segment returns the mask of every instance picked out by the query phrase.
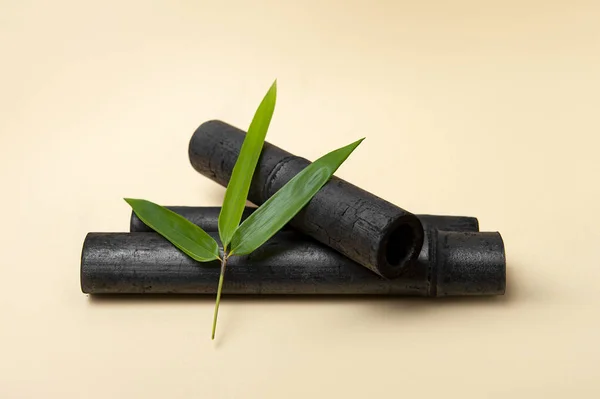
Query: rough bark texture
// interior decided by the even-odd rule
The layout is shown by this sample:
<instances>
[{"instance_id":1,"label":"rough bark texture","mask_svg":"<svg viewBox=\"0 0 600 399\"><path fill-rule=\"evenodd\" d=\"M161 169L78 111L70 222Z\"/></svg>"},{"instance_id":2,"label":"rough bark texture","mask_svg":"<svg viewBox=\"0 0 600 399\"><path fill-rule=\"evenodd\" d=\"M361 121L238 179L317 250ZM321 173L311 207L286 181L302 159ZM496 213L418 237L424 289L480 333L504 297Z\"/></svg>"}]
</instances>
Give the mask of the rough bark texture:
<instances>
[{"instance_id":1,"label":"rough bark texture","mask_svg":"<svg viewBox=\"0 0 600 399\"><path fill-rule=\"evenodd\" d=\"M423 242L423 229L417 217L399 207L360 188L334 176L313 198L309 203L290 223L293 227L342 253L356 262L387 278L394 278L400 275L403 268L418 256ZM192 166L200 173L225 186L229 180L245 136L245 132L221 121L210 121L201 125L190 140L189 155ZM311 162L305 159L295 156L269 143L265 143L249 194L249 200L260 205Z\"/></svg>"}]
</instances>

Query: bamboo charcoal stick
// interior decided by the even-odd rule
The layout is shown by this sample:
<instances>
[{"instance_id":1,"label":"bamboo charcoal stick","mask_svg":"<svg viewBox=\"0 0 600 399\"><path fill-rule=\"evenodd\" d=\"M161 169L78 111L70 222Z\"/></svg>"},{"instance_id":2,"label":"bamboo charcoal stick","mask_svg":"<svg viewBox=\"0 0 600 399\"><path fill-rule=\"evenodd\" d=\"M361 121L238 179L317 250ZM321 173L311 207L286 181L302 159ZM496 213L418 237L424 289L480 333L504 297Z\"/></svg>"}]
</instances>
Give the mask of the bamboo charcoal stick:
<instances>
[{"instance_id":1,"label":"bamboo charcoal stick","mask_svg":"<svg viewBox=\"0 0 600 399\"><path fill-rule=\"evenodd\" d=\"M428 244L418 260L403 270L401 276L392 280L383 278L311 238L290 230L280 232L249 256L230 258L223 290L227 294L258 294L305 295L312 294L345 295L461 296L466 295L502 295L505 288L505 263L502 239L498 233L482 233L470 231L443 231L427 229ZM219 263L197 263L156 233L148 232L129 233L89 233L84 242L81 261L81 288L84 293L95 294L216 294L219 271ZM210 233L216 240L218 233Z\"/></svg>"},{"instance_id":2,"label":"bamboo charcoal stick","mask_svg":"<svg viewBox=\"0 0 600 399\"><path fill-rule=\"evenodd\" d=\"M403 269L418 257L423 241L424 232L421 224L416 216L391 203L341 179L334 176L292 220L289 225L333 248L358 263L387 278L395 278L402 274ZM201 125L190 139L189 156L192 166L200 173L225 186L228 182L245 136L245 132L221 121L210 121ZM275 146L265 142L258 165L255 171L248 198L255 204L262 204L293 177L311 163L307 160L293 155Z\"/></svg>"}]
</instances>

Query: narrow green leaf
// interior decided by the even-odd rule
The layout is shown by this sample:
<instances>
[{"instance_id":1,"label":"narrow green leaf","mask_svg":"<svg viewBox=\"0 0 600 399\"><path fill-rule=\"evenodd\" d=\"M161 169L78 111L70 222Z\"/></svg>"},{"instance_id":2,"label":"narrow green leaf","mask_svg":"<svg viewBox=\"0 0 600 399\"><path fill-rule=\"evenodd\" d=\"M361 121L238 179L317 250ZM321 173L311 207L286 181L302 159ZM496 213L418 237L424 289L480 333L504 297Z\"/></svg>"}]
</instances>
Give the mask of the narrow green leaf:
<instances>
[{"instance_id":1,"label":"narrow green leaf","mask_svg":"<svg viewBox=\"0 0 600 399\"><path fill-rule=\"evenodd\" d=\"M183 217L166 208L146 200L138 199L125 198L125 200L132 208L138 217L147 225L161 235L186 254L197 261L204 262L219 259L219 248L217 242L203 230Z\"/></svg>"},{"instance_id":2,"label":"narrow green leaf","mask_svg":"<svg viewBox=\"0 0 600 399\"><path fill-rule=\"evenodd\" d=\"M308 166L295 176L254 212L239 226L232 238L231 254L240 255L249 254L269 239L296 215L310 200L330 178L341 165L361 142L364 138L351 144L326 154Z\"/></svg>"},{"instance_id":3,"label":"narrow green leaf","mask_svg":"<svg viewBox=\"0 0 600 399\"><path fill-rule=\"evenodd\" d=\"M224 200L218 222L219 232L223 247L226 250L236 229L238 228L245 205L250 185L263 145L274 110L276 101L277 85L275 80L260 104L255 114L248 130L232 173L230 181L227 187Z\"/></svg>"}]
</instances>

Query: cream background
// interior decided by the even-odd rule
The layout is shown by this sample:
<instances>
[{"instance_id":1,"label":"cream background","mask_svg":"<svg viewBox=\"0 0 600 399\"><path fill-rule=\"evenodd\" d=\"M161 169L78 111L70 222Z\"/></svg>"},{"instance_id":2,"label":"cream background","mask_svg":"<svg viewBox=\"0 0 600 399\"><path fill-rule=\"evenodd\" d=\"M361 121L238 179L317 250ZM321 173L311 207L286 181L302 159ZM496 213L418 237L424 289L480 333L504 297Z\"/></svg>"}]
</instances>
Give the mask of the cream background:
<instances>
[{"instance_id":1,"label":"cream background","mask_svg":"<svg viewBox=\"0 0 600 399\"><path fill-rule=\"evenodd\" d=\"M2 189L0 320L0 398L325 398L442 397L455 398L596 398L600 396L599 217L600 2L594 1L301 1L102 1L1 1L0 7L0 170ZM187 159L187 143L196 126L207 119L220 118L245 128L259 101L274 78L279 78L279 100L268 140L311 159L364 135L368 138L337 174L414 212L479 216L482 230L500 230L506 243L509 275L506 297L488 299L421 300L417 299L250 300L223 298L217 341L208 339L214 299L182 298L93 300L79 291L79 255L87 231L126 231L130 210L121 197L133 196L173 205L219 205L224 190L192 170Z\"/></svg>"}]
</instances>

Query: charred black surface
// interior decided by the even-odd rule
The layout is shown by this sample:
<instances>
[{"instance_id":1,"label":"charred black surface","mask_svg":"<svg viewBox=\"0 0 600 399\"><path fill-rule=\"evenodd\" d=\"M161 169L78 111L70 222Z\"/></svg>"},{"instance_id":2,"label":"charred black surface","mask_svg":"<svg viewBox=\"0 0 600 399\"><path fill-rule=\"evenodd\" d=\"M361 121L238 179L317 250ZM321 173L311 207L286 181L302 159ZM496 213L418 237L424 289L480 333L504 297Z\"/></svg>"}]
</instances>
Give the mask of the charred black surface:
<instances>
[{"instance_id":1,"label":"charred black surface","mask_svg":"<svg viewBox=\"0 0 600 399\"><path fill-rule=\"evenodd\" d=\"M223 292L231 294L274 294L297 295L318 294L341 295L399 295L422 296L499 295L504 294L505 280L505 264L502 240L498 233L478 233L477 219L469 217L420 215L426 230L426 240L418 259L405 268L400 276L395 280L384 279L315 240L293 230L282 231L249 256L231 257ZM83 292L93 294L167 294L215 294L218 279L219 267L217 262L206 264L193 261L156 233L89 233L84 243L81 266L81 284ZM216 226L220 207L170 207L207 230ZM148 229L135 222L132 216L132 228ZM442 228L455 231L440 231L436 228ZM209 233L217 239L218 233Z\"/></svg>"},{"instance_id":2,"label":"charred black surface","mask_svg":"<svg viewBox=\"0 0 600 399\"><path fill-rule=\"evenodd\" d=\"M312 239L291 231L281 232L249 256L232 257L229 262L223 293L234 294L265 294L305 295L314 294L343 295L406 295L411 296L472 295L495 295L503 293L504 281L498 278L504 275L503 257L494 257L495 263L487 262L484 268L471 269L463 264L458 271L451 267L448 272L445 267L455 265L450 261L440 260L438 268L429 268L429 253L421 260L404 269L402 275L392 280L382 278L335 251ZM146 232L142 233L88 233L84 243L81 262L81 288L85 294L216 294L219 271L219 262L199 263L188 257L156 233ZM452 257L454 251L441 252L433 247L429 251L436 251L437 258ZM466 232L443 232L448 235L465 236ZM464 281L463 276L476 279ZM437 286L432 278L437 275ZM218 233L210 233L216 238Z\"/></svg>"},{"instance_id":3,"label":"charred black surface","mask_svg":"<svg viewBox=\"0 0 600 399\"><path fill-rule=\"evenodd\" d=\"M423 227L416 216L360 188L334 176L313 198L309 203L289 224L293 227L342 253L356 262L387 278L394 278L401 275L404 268L417 258L423 242ZM228 182L245 136L245 132L221 121L210 121L201 125L190 140L189 155L192 166L200 173L225 186ZM310 163L307 159L295 156L269 143L265 143L249 194L249 199L256 204L261 204Z\"/></svg>"},{"instance_id":4,"label":"charred black surface","mask_svg":"<svg viewBox=\"0 0 600 399\"><path fill-rule=\"evenodd\" d=\"M435 262L430 262L436 269L432 271L435 278L436 296L473 295L479 295L490 292L501 294L505 293L506 275L506 266L505 253L503 241L499 233L495 232L454 232L431 230L430 242L436 242Z\"/></svg>"}]
</instances>

